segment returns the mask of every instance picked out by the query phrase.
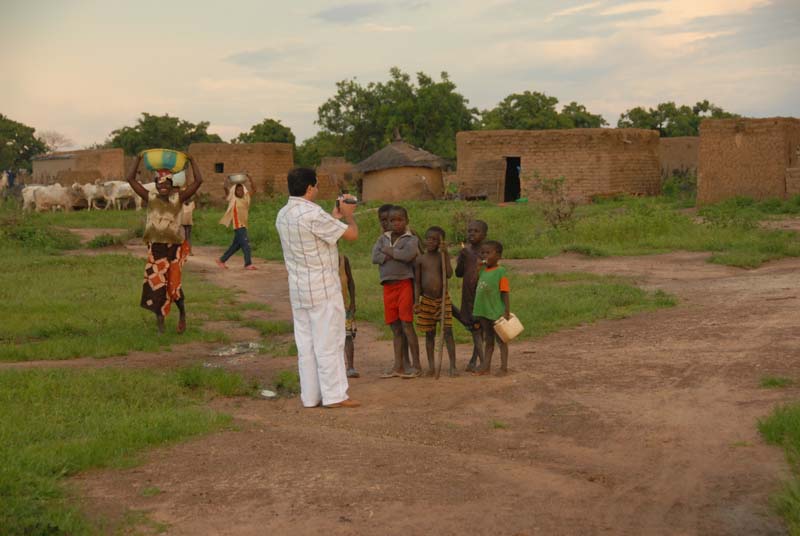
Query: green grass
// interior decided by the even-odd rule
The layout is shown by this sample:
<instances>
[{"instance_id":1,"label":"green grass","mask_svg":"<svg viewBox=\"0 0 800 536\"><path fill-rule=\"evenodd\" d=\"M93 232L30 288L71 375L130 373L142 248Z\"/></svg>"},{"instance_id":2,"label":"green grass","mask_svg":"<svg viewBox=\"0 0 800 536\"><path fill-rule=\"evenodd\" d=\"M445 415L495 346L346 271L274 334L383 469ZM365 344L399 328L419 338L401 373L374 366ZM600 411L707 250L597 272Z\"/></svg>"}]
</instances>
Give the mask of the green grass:
<instances>
[{"instance_id":1,"label":"green grass","mask_svg":"<svg viewBox=\"0 0 800 536\"><path fill-rule=\"evenodd\" d=\"M263 337L270 337L276 335L289 334L293 334L293 326L291 322L280 320L247 319L242 322L245 326L258 330Z\"/></svg>"},{"instance_id":2,"label":"green grass","mask_svg":"<svg viewBox=\"0 0 800 536\"><path fill-rule=\"evenodd\" d=\"M769 376L761 378L760 383L761 388L781 388L786 387L792 384L793 382L790 378L782 377L773 377Z\"/></svg>"},{"instance_id":3,"label":"green grass","mask_svg":"<svg viewBox=\"0 0 800 536\"><path fill-rule=\"evenodd\" d=\"M87 248L100 248L112 246L124 245L132 236L131 232L117 235L106 233L101 234L93 238L87 244Z\"/></svg>"},{"instance_id":4,"label":"green grass","mask_svg":"<svg viewBox=\"0 0 800 536\"><path fill-rule=\"evenodd\" d=\"M248 382L242 376L228 372L221 368L205 367L201 364L197 363L176 371L177 382L180 386L190 390L209 390L228 397L237 396L253 396L259 388L258 383L253 381Z\"/></svg>"},{"instance_id":5,"label":"green grass","mask_svg":"<svg viewBox=\"0 0 800 536\"><path fill-rule=\"evenodd\" d=\"M791 535L800 535L800 404L796 403L778 406L767 418L758 421L758 430L767 443L783 447L792 472L791 479L784 483L782 490L775 494L771 501L774 508L784 519Z\"/></svg>"},{"instance_id":6,"label":"green grass","mask_svg":"<svg viewBox=\"0 0 800 536\"><path fill-rule=\"evenodd\" d=\"M155 486L151 486L143 489L139 494L143 497L151 497L159 495L163 493L161 489Z\"/></svg>"},{"instance_id":7,"label":"green grass","mask_svg":"<svg viewBox=\"0 0 800 536\"><path fill-rule=\"evenodd\" d=\"M494 420L490 421L490 427L493 429L508 429L509 425L501 421L497 420Z\"/></svg>"},{"instance_id":8,"label":"green grass","mask_svg":"<svg viewBox=\"0 0 800 536\"><path fill-rule=\"evenodd\" d=\"M300 390L300 383L298 372L294 370L284 370L278 372L273 380L273 386L278 393L285 396L291 396L299 394Z\"/></svg>"},{"instance_id":9,"label":"green grass","mask_svg":"<svg viewBox=\"0 0 800 536\"><path fill-rule=\"evenodd\" d=\"M138 453L144 448L168 444L184 438L220 429L229 425L230 417L212 412L201 405L202 398L180 385L177 375L152 371L108 369L84 370L36 369L0 371L0 521L1 533L10 535L92 534L97 532L83 517L62 485L62 479L93 467L125 467L136 463Z\"/></svg>"}]
</instances>

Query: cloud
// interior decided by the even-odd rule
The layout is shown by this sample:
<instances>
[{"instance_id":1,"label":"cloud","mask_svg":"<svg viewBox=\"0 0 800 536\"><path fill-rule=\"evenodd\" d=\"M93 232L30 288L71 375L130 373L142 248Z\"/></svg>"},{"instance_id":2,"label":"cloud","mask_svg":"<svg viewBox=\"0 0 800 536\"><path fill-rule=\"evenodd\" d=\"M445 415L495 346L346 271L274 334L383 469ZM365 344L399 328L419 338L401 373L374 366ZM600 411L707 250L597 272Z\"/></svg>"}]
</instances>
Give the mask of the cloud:
<instances>
[{"instance_id":1,"label":"cloud","mask_svg":"<svg viewBox=\"0 0 800 536\"><path fill-rule=\"evenodd\" d=\"M311 51L311 47L307 45L299 43L286 43L286 44L270 46L255 50L239 52L230 55L224 58L223 61L234 64L248 67L259 68L267 67L275 63L297 58L305 55Z\"/></svg>"},{"instance_id":2,"label":"cloud","mask_svg":"<svg viewBox=\"0 0 800 536\"><path fill-rule=\"evenodd\" d=\"M337 6L323 10L315 14L314 16L327 22L338 23L352 23L371 16L385 11L387 6L374 2L367 3L356 3Z\"/></svg>"},{"instance_id":3,"label":"cloud","mask_svg":"<svg viewBox=\"0 0 800 536\"><path fill-rule=\"evenodd\" d=\"M756 8L772 5L772 0L707 0L703 1L693 0L657 0L650 1L625 3L607 8L600 12L601 15L622 15L640 11L654 10L654 14L643 21L629 21L626 25L630 27L646 28L660 28L684 24L697 19L730 15L745 14Z\"/></svg>"},{"instance_id":4,"label":"cloud","mask_svg":"<svg viewBox=\"0 0 800 536\"><path fill-rule=\"evenodd\" d=\"M368 32L384 33L405 32L413 32L415 27L408 25L402 25L392 26L384 25L373 23L366 23L363 27L364 30Z\"/></svg>"},{"instance_id":5,"label":"cloud","mask_svg":"<svg viewBox=\"0 0 800 536\"><path fill-rule=\"evenodd\" d=\"M595 9L603 5L605 2L601 1L597 1L560 10L551 14L546 18L546 22L551 22L559 17L565 17Z\"/></svg>"}]
</instances>

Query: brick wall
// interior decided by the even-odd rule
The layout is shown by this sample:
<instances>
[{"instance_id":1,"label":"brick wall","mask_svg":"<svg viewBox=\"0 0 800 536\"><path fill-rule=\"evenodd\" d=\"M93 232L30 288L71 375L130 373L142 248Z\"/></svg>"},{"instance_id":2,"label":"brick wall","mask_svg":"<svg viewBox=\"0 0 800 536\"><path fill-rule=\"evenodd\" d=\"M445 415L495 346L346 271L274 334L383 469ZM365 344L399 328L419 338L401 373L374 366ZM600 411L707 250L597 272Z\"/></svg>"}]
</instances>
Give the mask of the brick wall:
<instances>
[{"instance_id":1,"label":"brick wall","mask_svg":"<svg viewBox=\"0 0 800 536\"><path fill-rule=\"evenodd\" d=\"M463 192L474 195L485 193L490 200L503 201L505 185L506 157L521 157L521 195L535 197L530 184L535 173L544 178L565 177L566 194L579 201L588 201L592 195L611 195L619 193L642 194L657 194L660 188L658 147L659 137L656 131L633 129L572 129L529 131L512 130L459 132L456 139L457 147L458 179Z\"/></svg>"},{"instance_id":2,"label":"brick wall","mask_svg":"<svg viewBox=\"0 0 800 536\"><path fill-rule=\"evenodd\" d=\"M695 136L686 136L684 137L660 138L659 145L659 156L662 180L667 179L676 173L697 175L699 152L699 137Z\"/></svg>"},{"instance_id":3,"label":"brick wall","mask_svg":"<svg viewBox=\"0 0 800 536\"><path fill-rule=\"evenodd\" d=\"M45 183L60 182L63 186L77 182L83 184L95 181L97 178L103 181L114 180L125 180L125 157L122 149L100 149L94 150L65 151L53 153L42 159L33 159L33 181L39 183Z\"/></svg>"},{"instance_id":4,"label":"brick wall","mask_svg":"<svg viewBox=\"0 0 800 536\"><path fill-rule=\"evenodd\" d=\"M189 148L189 153L196 158L204 179L201 193L208 193L213 200L221 201L224 197L223 182L229 174L249 172L259 194L270 193L288 195L287 177L288 171L294 166L292 145L287 143L263 143L241 144L213 143L194 143ZM222 164L223 172L216 171L216 164Z\"/></svg>"},{"instance_id":5,"label":"brick wall","mask_svg":"<svg viewBox=\"0 0 800 536\"><path fill-rule=\"evenodd\" d=\"M799 166L797 152L800 147L800 119L788 118L741 119L704 120L700 127L700 137L697 202L701 204L715 203L736 196L745 196L760 200L771 198L787 198L786 169Z\"/></svg>"},{"instance_id":6,"label":"brick wall","mask_svg":"<svg viewBox=\"0 0 800 536\"><path fill-rule=\"evenodd\" d=\"M318 199L335 199L343 189L352 189L350 183L354 176L353 164L348 162L342 157L323 157L320 165L316 168L319 190L319 195ZM357 195L357 192L351 191L350 193Z\"/></svg>"},{"instance_id":7,"label":"brick wall","mask_svg":"<svg viewBox=\"0 0 800 536\"><path fill-rule=\"evenodd\" d=\"M443 192L442 171L438 169L415 167L401 167L369 172L364 174L362 186L362 197L364 201L377 201L390 202L406 200L420 200L441 199Z\"/></svg>"},{"instance_id":8,"label":"brick wall","mask_svg":"<svg viewBox=\"0 0 800 536\"><path fill-rule=\"evenodd\" d=\"M786 176L786 193L788 199L795 196L800 195L800 167L795 167L791 168L787 168L785 178Z\"/></svg>"}]
</instances>

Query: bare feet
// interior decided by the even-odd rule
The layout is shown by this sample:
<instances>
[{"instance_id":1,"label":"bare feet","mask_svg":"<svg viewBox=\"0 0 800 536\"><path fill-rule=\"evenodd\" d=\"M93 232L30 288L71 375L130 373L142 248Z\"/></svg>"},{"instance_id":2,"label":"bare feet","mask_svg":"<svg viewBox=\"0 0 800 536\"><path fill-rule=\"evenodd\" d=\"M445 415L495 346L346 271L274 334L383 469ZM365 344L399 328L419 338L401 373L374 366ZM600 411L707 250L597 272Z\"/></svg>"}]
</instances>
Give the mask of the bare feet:
<instances>
[{"instance_id":1,"label":"bare feet","mask_svg":"<svg viewBox=\"0 0 800 536\"><path fill-rule=\"evenodd\" d=\"M176 330L178 334L182 334L185 332L186 328L186 319L185 315L181 315L178 322L177 326L177 330Z\"/></svg>"},{"instance_id":2,"label":"bare feet","mask_svg":"<svg viewBox=\"0 0 800 536\"><path fill-rule=\"evenodd\" d=\"M258 269L255 265L251 264L246 266L245 265L245 270L258 270Z\"/></svg>"},{"instance_id":3,"label":"bare feet","mask_svg":"<svg viewBox=\"0 0 800 536\"><path fill-rule=\"evenodd\" d=\"M216 259L215 261L218 266L223 269L228 269L224 262L223 263L220 259Z\"/></svg>"},{"instance_id":4,"label":"bare feet","mask_svg":"<svg viewBox=\"0 0 800 536\"><path fill-rule=\"evenodd\" d=\"M472 374L475 376L485 376L490 374L490 370L486 369L478 369L480 370L475 370Z\"/></svg>"}]
</instances>

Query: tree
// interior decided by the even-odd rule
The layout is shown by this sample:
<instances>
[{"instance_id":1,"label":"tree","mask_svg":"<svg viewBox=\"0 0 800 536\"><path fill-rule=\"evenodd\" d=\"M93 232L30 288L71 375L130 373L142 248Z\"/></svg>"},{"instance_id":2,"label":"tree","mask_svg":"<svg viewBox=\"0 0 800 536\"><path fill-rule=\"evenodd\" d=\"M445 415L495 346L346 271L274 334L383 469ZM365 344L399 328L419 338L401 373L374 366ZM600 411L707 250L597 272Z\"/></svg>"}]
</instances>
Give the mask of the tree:
<instances>
[{"instance_id":1,"label":"tree","mask_svg":"<svg viewBox=\"0 0 800 536\"><path fill-rule=\"evenodd\" d=\"M319 165L323 157L330 156L344 156L343 146L340 138L327 132L318 132L316 135L303 141L297 148L295 155L295 161L298 166L311 167L315 167Z\"/></svg>"},{"instance_id":2,"label":"tree","mask_svg":"<svg viewBox=\"0 0 800 536\"><path fill-rule=\"evenodd\" d=\"M662 137L691 136L699 136L699 124L706 118L730 118L739 117L739 115L727 112L704 99L691 107L687 105L678 106L673 102L659 103L655 109L651 108L635 107L621 114L617 124L618 128L637 128L658 130Z\"/></svg>"},{"instance_id":3,"label":"tree","mask_svg":"<svg viewBox=\"0 0 800 536\"><path fill-rule=\"evenodd\" d=\"M36 129L12 120L0 113L0 170L24 168L30 170L32 157L38 154L44 153L47 149L44 143L34 135Z\"/></svg>"},{"instance_id":4,"label":"tree","mask_svg":"<svg viewBox=\"0 0 800 536\"><path fill-rule=\"evenodd\" d=\"M55 152L74 145L74 142L66 136L56 131L42 131L39 138L47 147L48 151Z\"/></svg>"},{"instance_id":5,"label":"tree","mask_svg":"<svg viewBox=\"0 0 800 536\"><path fill-rule=\"evenodd\" d=\"M455 159L455 133L462 130L470 130L474 128L477 109L468 107L468 100L456 91L456 87L445 71L440 74L441 81L437 82L423 72L417 73L415 84L409 75L395 67L390 70L390 79L385 82L371 82L364 87L354 79L337 82L337 93L319 107L317 124L321 125L321 131L330 136L327 140L338 140L340 152L350 161L362 160L392 141L394 129L398 129L405 141L448 159Z\"/></svg>"},{"instance_id":6,"label":"tree","mask_svg":"<svg viewBox=\"0 0 800 536\"><path fill-rule=\"evenodd\" d=\"M281 124L280 120L266 118L260 123L252 126L249 132L240 133L237 137L231 140L231 143L278 142L295 144L295 137L290 128Z\"/></svg>"},{"instance_id":7,"label":"tree","mask_svg":"<svg viewBox=\"0 0 800 536\"><path fill-rule=\"evenodd\" d=\"M558 99L539 92L526 91L520 94L516 93L508 96L493 109L484 111L481 118L481 128L488 130L507 129L530 130L580 128L596 128L608 124L601 115L592 114L583 106L574 101L563 107L560 114L557 110Z\"/></svg>"},{"instance_id":8,"label":"tree","mask_svg":"<svg viewBox=\"0 0 800 536\"><path fill-rule=\"evenodd\" d=\"M201 142L221 143L222 139L217 134L209 134L207 130L209 122L200 122L196 124L166 115L160 116L142 113L142 117L137 120L137 124L132 127L128 126L112 131L109 142L110 146L121 148L129 155L137 154L142 150L159 147L187 151L190 144Z\"/></svg>"}]
</instances>

